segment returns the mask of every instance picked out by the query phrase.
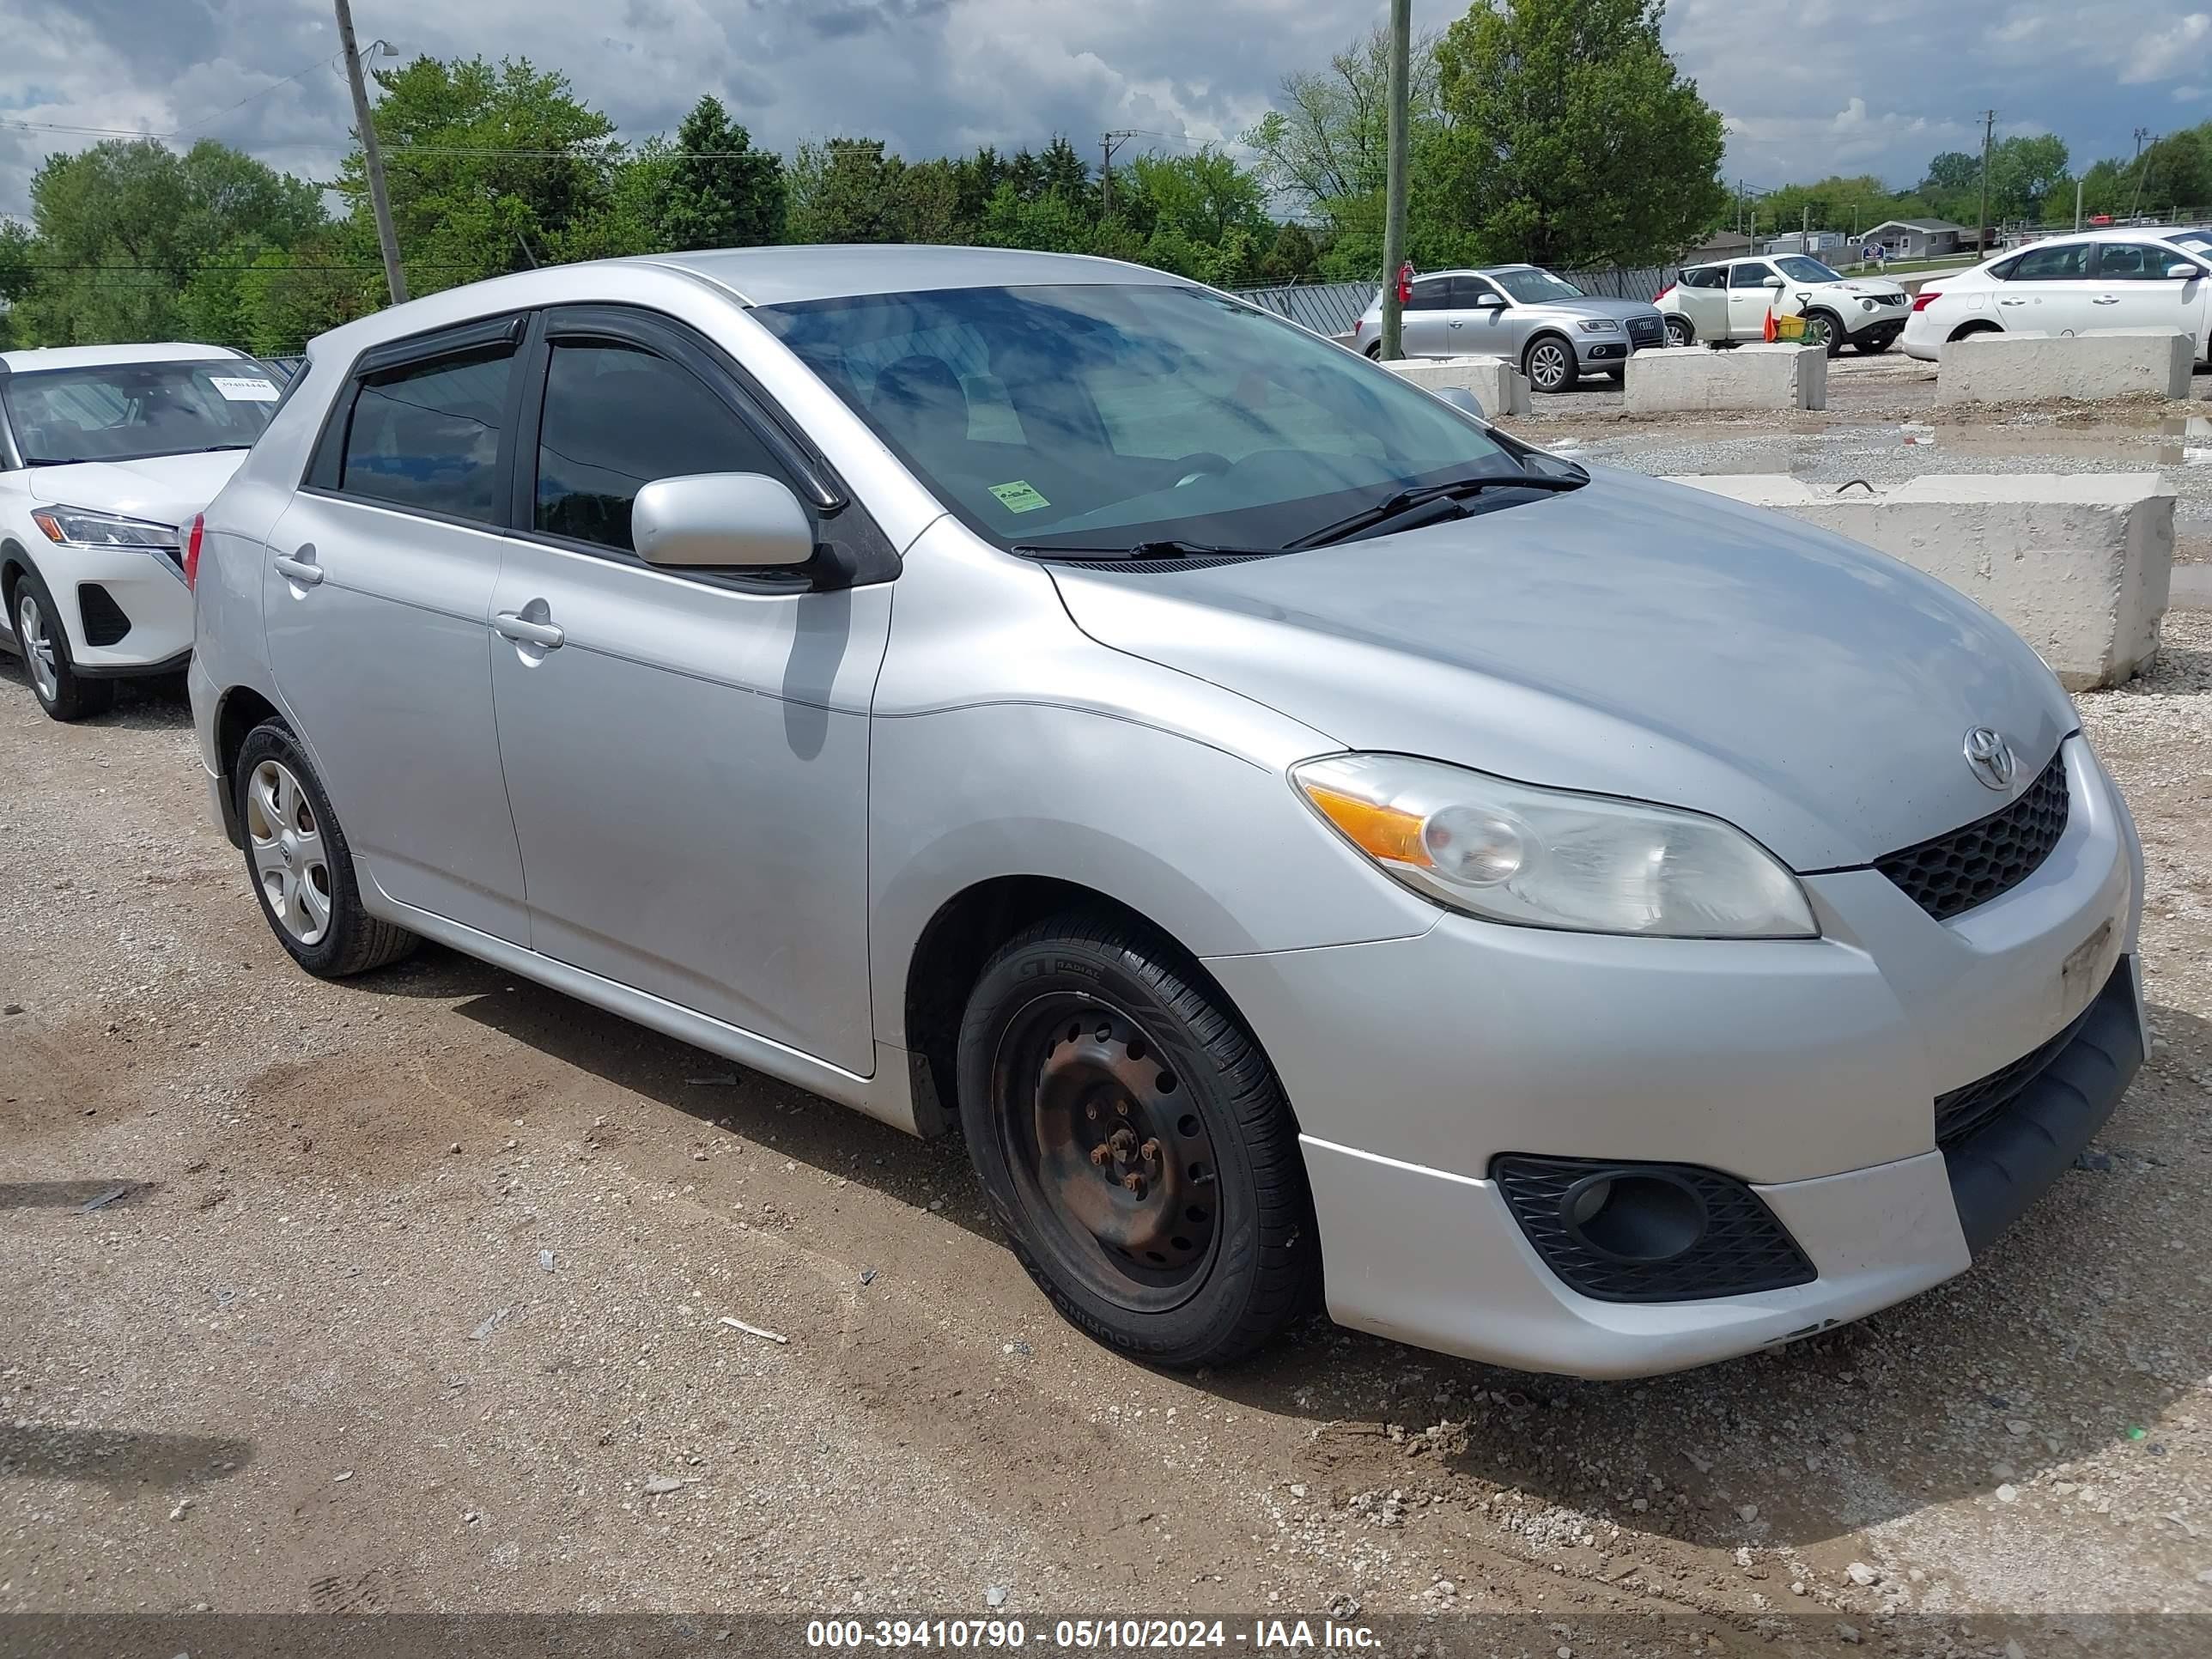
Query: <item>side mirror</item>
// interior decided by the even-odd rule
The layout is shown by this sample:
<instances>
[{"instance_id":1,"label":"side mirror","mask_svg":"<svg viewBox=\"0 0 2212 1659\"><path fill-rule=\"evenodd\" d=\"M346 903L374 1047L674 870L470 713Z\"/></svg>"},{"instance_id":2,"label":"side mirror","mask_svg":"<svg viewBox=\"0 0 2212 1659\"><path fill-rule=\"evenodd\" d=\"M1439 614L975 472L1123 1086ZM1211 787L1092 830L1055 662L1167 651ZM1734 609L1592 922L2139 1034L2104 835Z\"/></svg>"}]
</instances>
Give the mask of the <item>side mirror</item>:
<instances>
[{"instance_id":1,"label":"side mirror","mask_svg":"<svg viewBox=\"0 0 2212 1659\"><path fill-rule=\"evenodd\" d=\"M1457 386L1434 389L1431 395L1461 412L1486 423L1487 416L1478 398L1468 388Z\"/></svg>"},{"instance_id":2,"label":"side mirror","mask_svg":"<svg viewBox=\"0 0 2212 1659\"><path fill-rule=\"evenodd\" d=\"M1778 275L1769 275L1764 279L1763 286L1771 289L1779 289L1784 286L1784 279Z\"/></svg>"},{"instance_id":3,"label":"side mirror","mask_svg":"<svg viewBox=\"0 0 2212 1659\"><path fill-rule=\"evenodd\" d=\"M632 510L632 536L637 554L649 563L672 568L762 568L796 566L810 560L816 548L813 526L794 494L781 482L760 474L722 473L682 476L656 480L639 489Z\"/></svg>"},{"instance_id":4,"label":"side mirror","mask_svg":"<svg viewBox=\"0 0 2212 1659\"><path fill-rule=\"evenodd\" d=\"M1486 292L1477 296L1474 306L1478 309L1503 309L1504 302L1501 296L1493 292Z\"/></svg>"},{"instance_id":5,"label":"side mirror","mask_svg":"<svg viewBox=\"0 0 2212 1659\"><path fill-rule=\"evenodd\" d=\"M2192 280L2203 275L2203 269L2190 261L2174 261L2166 267L2165 275L2168 279Z\"/></svg>"}]
</instances>

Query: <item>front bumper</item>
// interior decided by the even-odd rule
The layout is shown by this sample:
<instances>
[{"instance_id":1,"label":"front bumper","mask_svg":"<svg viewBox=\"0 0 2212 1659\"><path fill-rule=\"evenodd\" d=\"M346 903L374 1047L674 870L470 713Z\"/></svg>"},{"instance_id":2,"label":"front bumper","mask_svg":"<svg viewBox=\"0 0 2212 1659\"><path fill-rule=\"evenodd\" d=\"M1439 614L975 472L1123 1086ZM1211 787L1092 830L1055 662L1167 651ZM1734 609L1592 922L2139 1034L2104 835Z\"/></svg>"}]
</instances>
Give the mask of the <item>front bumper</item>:
<instances>
[{"instance_id":1,"label":"front bumper","mask_svg":"<svg viewBox=\"0 0 2212 1659\"><path fill-rule=\"evenodd\" d=\"M2017 888L1946 923L1935 921L1878 872L1861 869L1805 878L1824 936L1801 941L1645 940L1502 927L1451 915L1417 939L1207 961L1273 1060L1301 1121L1334 1318L1419 1345L1534 1370L1602 1376L1649 1374L1717 1360L1862 1316L1963 1271L1975 1249L2050 1183L2111 1109L2142 1059L2142 1017L2131 960L2118 981L2124 1020L2100 1001L2105 1064L2081 1054L2052 1062L2102 1109L2041 1127L2058 1162L2023 1163L2026 1146L1982 1149L2015 1172L2002 1195L1961 1181L1936 1138L1934 1099L2009 1064L2072 1023L2135 947L2141 856L2124 806L2081 738L2065 744L2072 815L2044 866ZM1703 1165L1749 1182L1815 1266L1812 1283L1694 1302L1618 1304L1579 1296L1543 1265L1489 1176L1503 1153Z\"/></svg>"},{"instance_id":2,"label":"front bumper","mask_svg":"<svg viewBox=\"0 0 2212 1659\"><path fill-rule=\"evenodd\" d=\"M180 672L189 657L194 636L193 599L178 568L162 553L147 550L64 547L40 547L33 556L67 635L72 664L79 673L90 678L115 678ZM93 643L94 628L105 643Z\"/></svg>"},{"instance_id":3,"label":"front bumper","mask_svg":"<svg viewBox=\"0 0 2212 1659\"><path fill-rule=\"evenodd\" d=\"M1880 335L1893 338L1902 331L1911 314L1910 304L1890 307L1876 307L1870 310L1854 301L1844 313L1844 326L1847 337L1856 339L1870 335Z\"/></svg>"}]
</instances>

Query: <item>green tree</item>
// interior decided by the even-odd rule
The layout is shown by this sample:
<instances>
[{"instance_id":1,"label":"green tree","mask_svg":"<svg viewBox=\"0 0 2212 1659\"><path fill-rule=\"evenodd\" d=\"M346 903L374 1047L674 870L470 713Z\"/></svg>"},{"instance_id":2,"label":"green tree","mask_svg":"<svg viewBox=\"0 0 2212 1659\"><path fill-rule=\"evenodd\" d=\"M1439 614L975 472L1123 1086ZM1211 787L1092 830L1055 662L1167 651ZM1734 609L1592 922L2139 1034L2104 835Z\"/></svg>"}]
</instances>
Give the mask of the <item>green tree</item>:
<instances>
[{"instance_id":1,"label":"green tree","mask_svg":"<svg viewBox=\"0 0 2212 1659\"><path fill-rule=\"evenodd\" d=\"M1918 189L1920 194L1931 198L1954 195L1964 191L1978 188L1980 175L1979 156L1956 150L1942 152L1932 157Z\"/></svg>"},{"instance_id":2,"label":"green tree","mask_svg":"<svg viewBox=\"0 0 2212 1659\"><path fill-rule=\"evenodd\" d=\"M1208 145L1190 155L1177 156L1138 155L1129 168L1130 216L1155 228L1169 224L1195 245L1214 246L1237 233L1251 241L1273 234L1273 228L1264 208L1265 188L1258 173L1243 168L1225 152Z\"/></svg>"},{"instance_id":3,"label":"green tree","mask_svg":"<svg viewBox=\"0 0 2212 1659\"><path fill-rule=\"evenodd\" d=\"M578 99L565 76L537 70L527 59L442 61L422 56L400 69L375 74L383 94L371 112L386 156L393 219L411 292L420 294L599 249L600 223L614 204L614 185L625 154L611 120ZM359 149L344 161L337 188L349 200L355 217L367 224L370 211Z\"/></svg>"},{"instance_id":4,"label":"green tree","mask_svg":"<svg viewBox=\"0 0 2212 1659\"><path fill-rule=\"evenodd\" d=\"M899 240L901 187L906 163L888 152L883 141L860 138L801 144L790 167L787 237L798 243L876 243Z\"/></svg>"},{"instance_id":5,"label":"green tree","mask_svg":"<svg viewBox=\"0 0 2212 1659\"><path fill-rule=\"evenodd\" d=\"M1480 3L1449 27L1437 50L1441 100L1451 124L1424 147L1430 170L1419 186L1443 198L1443 215L1463 223L1481 253L1565 267L1654 263L1674 257L1719 218L1727 197L1717 174L1724 143L1720 116L1679 72L1661 44L1662 0L1500 0L1496 8Z\"/></svg>"},{"instance_id":6,"label":"green tree","mask_svg":"<svg viewBox=\"0 0 2212 1659\"><path fill-rule=\"evenodd\" d=\"M676 250L759 246L780 240L783 233L786 206L782 159L773 152L753 149L747 129L732 119L720 100L708 94L700 99L680 125L659 212L661 246Z\"/></svg>"},{"instance_id":7,"label":"green tree","mask_svg":"<svg viewBox=\"0 0 2212 1659\"><path fill-rule=\"evenodd\" d=\"M1262 179L1268 188L1302 209L1333 219L1336 204L1379 198L1386 185L1388 124L1389 46L1388 29L1379 26L1334 55L1326 71L1292 73L1282 81L1276 106L1245 135L1244 143L1260 155ZM1416 133L1441 125L1445 117L1438 97L1437 36L1430 33L1413 42L1409 108Z\"/></svg>"},{"instance_id":8,"label":"green tree","mask_svg":"<svg viewBox=\"0 0 2212 1659\"><path fill-rule=\"evenodd\" d=\"M2068 147L2054 135L2016 136L1998 143L1992 149L1990 168L1990 211L1995 219L2039 218L2045 202L2063 182L2069 182Z\"/></svg>"}]
</instances>

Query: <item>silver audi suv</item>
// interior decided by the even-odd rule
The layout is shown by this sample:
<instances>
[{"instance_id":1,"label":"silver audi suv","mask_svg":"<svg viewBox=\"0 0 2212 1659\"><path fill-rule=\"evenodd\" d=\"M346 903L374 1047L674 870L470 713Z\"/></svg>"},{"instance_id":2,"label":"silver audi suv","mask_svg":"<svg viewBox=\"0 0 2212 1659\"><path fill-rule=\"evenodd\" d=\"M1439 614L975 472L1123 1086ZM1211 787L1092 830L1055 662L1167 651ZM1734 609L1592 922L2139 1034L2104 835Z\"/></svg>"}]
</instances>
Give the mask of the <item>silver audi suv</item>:
<instances>
[{"instance_id":1,"label":"silver audi suv","mask_svg":"<svg viewBox=\"0 0 2212 1659\"><path fill-rule=\"evenodd\" d=\"M1402 348L1407 357L1500 356L1516 364L1537 392L1572 392L1583 374L1624 378L1627 359L1638 350L1664 348L1668 343L1663 317L1651 302L1592 296L1564 278L1534 265L1516 264L1433 273L1416 279L1402 317ZM1372 359L1381 355L1382 299L1380 294L1354 325L1352 343Z\"/></svg>"},{"instance_id":2,"label":"silver audi suv","mask_svg":"<svg viewBox=\"0 0 2212 1659\"><path fill-rule=\"evenodd\" d=\"M990 1206L1042 1291L1083 1329L1147 1362L1194 1367L1246 1352L1319 1300L1344 1324L1513 1366L1601 1376L1687 1367L1828 1328L1958 1274L2095 1133L2142 1060L2138 848L2126 808L2036 653L1958 592L1839 538L1701 494L1552 459L1295 325L1170 275L1096 260L1013 252L883 246L711 252L546 269L437 294L325 334L261 441L187 542L198 616L191 697L210 795L280 945L311 973L356 974L433 939L919 1133L962 1131Z\"/></svg>"}]
</instances>

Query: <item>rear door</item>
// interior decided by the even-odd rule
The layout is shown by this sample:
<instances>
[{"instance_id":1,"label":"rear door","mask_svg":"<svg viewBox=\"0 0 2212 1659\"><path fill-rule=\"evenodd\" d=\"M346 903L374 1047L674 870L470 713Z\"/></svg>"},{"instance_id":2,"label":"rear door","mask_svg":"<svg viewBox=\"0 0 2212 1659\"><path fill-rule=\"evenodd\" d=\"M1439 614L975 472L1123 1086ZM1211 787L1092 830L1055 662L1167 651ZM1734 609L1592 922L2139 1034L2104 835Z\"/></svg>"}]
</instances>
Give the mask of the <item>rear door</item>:
<instances>
[{"instance_id":1,"label":"rear door","mask_svg":"<svg viewBox=\"0 0 2212 1659\"><path fill-rule=\"evenodd\" d=\"M632 550L629 512L639 489L656 478L701 472L757 472L782 478L818 511L825 491L813 465L743 387L716 348L672 321L621 307L586 307L547 313L523 412L511 541L492 604L491 669L501 753L526 879L532 946L538 951L863 1075L873 1071L866 930L868 702L886 641L892 584L817 589L817 571L687 572L648 567ZM881 535L856 503L817 520L825 544Z\"/></svg>"},{"instance_id":2,"label":"rear door","mask_svg":"<svg viewBox=\"0 0 2212 1659\"><path fill-rule=\"evenodd\" d=\"M1694 339L1701 342L1729 337L1729 291L1726 286L1727 269L1719 265L1685 269L1678 283L1674 298L1683 317L1691 324Z\"/></svg>"},{"instance_id":3,"label":"rear door","mask_svg":"<svg viewBox=\"0 0 2212 1659\"><path fill-rule=\"evenodd\" d=\"M514 943L526 939L521 866L494 732L487 614L501 559L520 381L514 369L524 321L518 315L391 343L366 354L334 404L305 480L268 538L263 607L269 661L295 729L308 749L357 859L391 899Z\"/></svg>"},{"instance_id":4,"label":"rear door","mask_svg":"<svg viewBox=\"0 0 2212 1659\"><path fill-rule=\"evenodd\" d=\"M1997 320L2008 331L2069 334L2113 325L2102 320L2112 308L2092 304L2099 292L2089 274L2094 244L2087 241L2053 241L2032 246L2007 266L1995 297Z\"/></svg>"},{"instance_id":5,"label":"rear door","mask_svg":"<svg viewBox=\"0 0 2212 1659\"><path fill-rule=\"evenodd\" d=\"M1407 356L1443 356L1452 355L1455 349L1451 340L1452 285L1455 279L1446 276L1433 276L1417 279L1402 316L1403 347Z\"/></svg>"},{"instance_id":6,"label":"rear door","mask_svg":"<svg viewBox=\"0 0 2212 1659\"><path fill-rule=\"evenodd\" d=\"M1774 305L1778 291L1767 285L1770 278L1778 276L1765 259L1735 262L1729 268L1726 295L1729 336L1739 340L1764 338L1768 311Z\"/></svg>"},{"instance_id":7,"label":"rear door","mask_svg":"<svg viewBox=\"0 0 2212 1659\"><path fill-rule=\"evenodd\" d=\"M2181 255L2154 242L2104 242L2094 247L2090 309L2100 315L2093 328L2177 328L2196 337L2203 283L2201 278L2175 279L2165 276L2167 265L2184 261Z\"/></svg>"}]
</instances>

